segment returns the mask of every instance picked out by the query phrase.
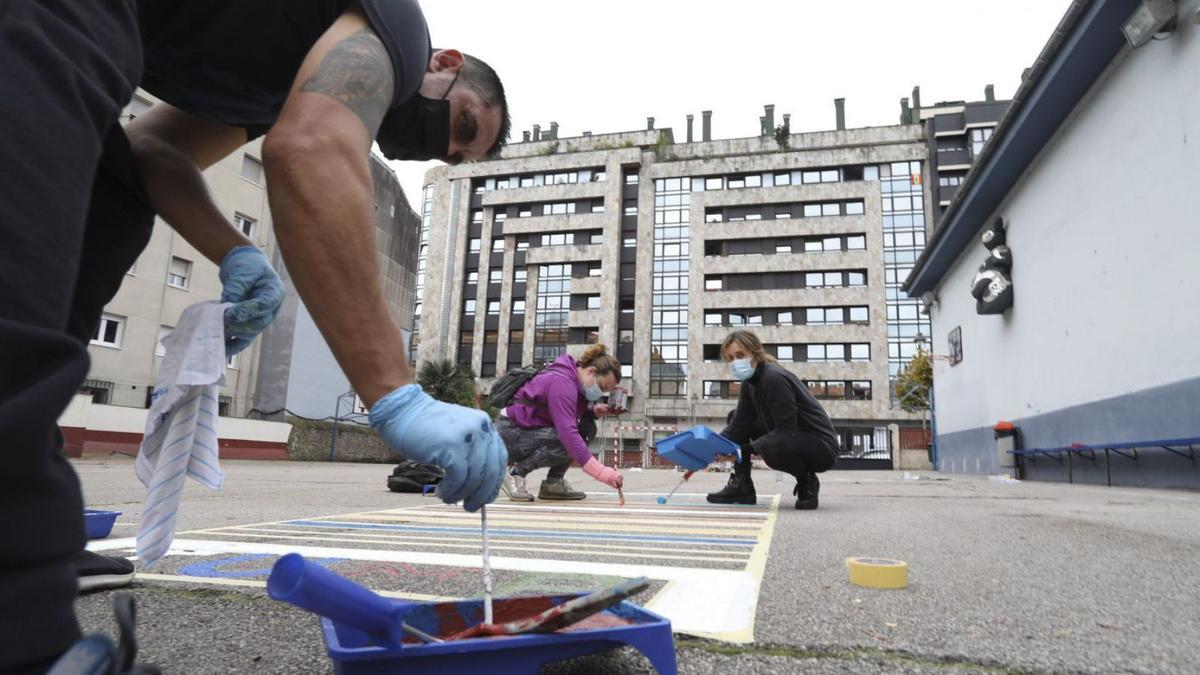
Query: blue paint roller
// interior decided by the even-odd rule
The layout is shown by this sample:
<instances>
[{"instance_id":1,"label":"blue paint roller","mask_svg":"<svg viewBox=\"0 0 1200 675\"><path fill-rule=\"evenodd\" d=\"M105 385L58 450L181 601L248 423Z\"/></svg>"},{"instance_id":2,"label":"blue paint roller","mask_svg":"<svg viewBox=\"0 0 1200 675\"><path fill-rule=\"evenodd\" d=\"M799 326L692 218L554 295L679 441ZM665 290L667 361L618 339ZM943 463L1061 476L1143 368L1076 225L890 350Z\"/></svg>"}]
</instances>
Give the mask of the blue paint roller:
<instances>
[{"instance_id":1,"label":"blue paint roller","mask_svg":"<svg viewBox=\"0 0 1200 675\"><path fill-rule=\"evenodd\" d=\"M666 497L660 496L656 499L658 504L666 504L669 498L696 472L694 471L687 471L682 478Z\"/></svg>"},{"instance_id":2,"label":"blue paint roller","mask_svg":"<svg viewBox=\"0 0 1200 675\"><path fill-rule=\"evenodd\" d=\"M311 561L296 553L283 555L275 564L267 582L268 595L273 599L287 602L337 622L352 626L388 643L400 644L402 640L403 620L413 607L414 603L398 603L382 596Z\"/></svg>"}]
</instances>

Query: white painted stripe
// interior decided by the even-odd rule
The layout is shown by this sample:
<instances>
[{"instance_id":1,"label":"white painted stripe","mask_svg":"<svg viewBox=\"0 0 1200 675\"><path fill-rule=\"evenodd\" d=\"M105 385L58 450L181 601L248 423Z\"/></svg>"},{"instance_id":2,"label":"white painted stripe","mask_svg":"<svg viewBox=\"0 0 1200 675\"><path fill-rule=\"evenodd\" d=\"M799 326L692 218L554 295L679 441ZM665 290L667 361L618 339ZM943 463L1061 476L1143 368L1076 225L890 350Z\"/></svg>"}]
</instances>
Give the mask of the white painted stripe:
<instances>
[{"instance_id":1,"label":"white painted stripe","mask_svg":"<svg viewBox=\"0 0 1200 675\"><path fill-rule=\"evenodd\" d=\"M643 520L639 522L623 522L619 520L604 522L592 516L577 519L565 520L561 517L549 519L534 519L524 516L492 517L494 527L510 529L531 529L548 531L639 534L674 536L704 535L722 537L756 537L761 529L761 523L714 523L707 521L683 524L650 520ZM306 519L307 522L356 523L365 526L382 524L386 525L422 527L477 527L478 517L462 519L447 513L446 517L389 515L365 518L352 521L340 520Z\"/></svg>"},{"instance_id":2,"label":"white painted stripe","mask_svg":"<svg viewBox=\"0 0 1200 675\"><path fill-rule=\"evenodd\" d=\"M611 530L613 525L652 525L659 531L664 528L698 527L732 529L760 529L763 523L757 519L744 521L726 518L722 519L706 519L690 518L683 522L679 519L631 516L611 517L603 515L590 515L583 519L566 523L560 514L548 514L517 512L509 512L501 516L492 518L495 522L540 524L545 523L553 523L565 526L579 526L586 525L603 526ZM453 511L426 510L418 513L392 514L376 514L360 516L352 520L428 522L461 521L475 523L478 519L478 515ZM323 520L322 517L304 520Z\"/></svg>"},{"instance_id":3,"label":"white painted stripe","mask_svg":"<svg viewBox=\"0 0 1200 675\"><path fill-rule=\"evenodd\" d=\"M535 550L522 546L499 546L492 544L489 536L489 549L494 550L502 550L526 552L532 554L556 553L562 555L589 556L604 556L624 558L639 558L716 563L726 563L744 565L748 558L731 558L710 556L676 555L657 553L637 553L629 551L586 551L540 547ZM209 533L218 536L237 536L257 539L290 540L322 542L334 542L339 544L356 543L380 544L385 543L377 540L359 539L348 537L317 537L306 535L281 535L242 533L227 535L220 533ZM405 542L411 546L424 546L442 548L459 548L479 551L480 544L467 545L451 544L424 544Z\"/></svg>"}]
</instances>

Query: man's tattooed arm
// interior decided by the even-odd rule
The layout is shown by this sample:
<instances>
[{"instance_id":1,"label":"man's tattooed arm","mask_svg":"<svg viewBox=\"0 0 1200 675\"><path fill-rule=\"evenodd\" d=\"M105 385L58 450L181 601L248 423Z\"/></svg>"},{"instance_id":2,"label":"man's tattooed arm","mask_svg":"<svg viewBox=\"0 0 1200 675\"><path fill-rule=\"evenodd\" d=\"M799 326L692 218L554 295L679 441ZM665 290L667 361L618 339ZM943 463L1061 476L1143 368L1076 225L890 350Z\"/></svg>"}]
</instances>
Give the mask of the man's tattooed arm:
<instances>
[{"instance_id":1,"label":"man's tattooed arm","mask_svg":"<svg viewBox=\"0 0 1200 675\"><path fill-rule=\"evenodd\" d=\"M323 94L340 102L359 117L373 138L392 101L394 70L389 55L379 38L370 28L364 28L340 41L326 54L316 71L301 87L300 91Z\"/></svg>"}]
</instances>

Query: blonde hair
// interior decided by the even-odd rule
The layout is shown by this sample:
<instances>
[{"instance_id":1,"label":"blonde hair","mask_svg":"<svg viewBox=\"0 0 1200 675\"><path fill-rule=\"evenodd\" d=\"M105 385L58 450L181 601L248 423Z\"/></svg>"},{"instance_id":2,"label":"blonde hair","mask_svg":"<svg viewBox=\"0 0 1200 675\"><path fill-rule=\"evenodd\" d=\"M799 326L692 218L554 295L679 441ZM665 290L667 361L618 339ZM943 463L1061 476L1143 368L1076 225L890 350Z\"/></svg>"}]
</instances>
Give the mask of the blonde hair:
<instances>
[{"instance_id":1,"label":"blonde hair","mask_svg":"<svg viewBox=\"0 0 1200 675\"><path fill-rule=\"evenodd\" d=\"M611 373L615 375L617 383L621 380L621 363L607 351L607 346L598 343L590 346L583 352L577 361L579 368L595 367L597 374L604 375Z\"/></svg>"},{"instance_id":2,"label":"blonde hair","mask_svg":"<svg viewBox=\"0 0 1200 675\"><path fill-rule=\"evenodd\" d=\"M766 352L760 340L755 333L745 330L737 330L728 335L723 342L721 350L721 359L728 361L728 348L736 343L752 355L757 361L774 363L778 361L774 356Z\"/></svg>"}]
</instances>

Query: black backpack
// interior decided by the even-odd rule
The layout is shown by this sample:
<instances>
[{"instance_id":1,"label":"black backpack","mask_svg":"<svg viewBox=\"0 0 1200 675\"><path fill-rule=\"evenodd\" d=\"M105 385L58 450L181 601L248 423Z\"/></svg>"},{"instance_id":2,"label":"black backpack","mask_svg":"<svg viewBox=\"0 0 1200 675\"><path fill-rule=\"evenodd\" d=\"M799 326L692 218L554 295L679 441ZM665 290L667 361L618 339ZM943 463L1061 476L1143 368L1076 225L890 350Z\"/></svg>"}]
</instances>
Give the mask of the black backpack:
<instances>
[{"instance_id":1,"label":"black backpack","mask_svg":"<svg viewBox=\"0 0 1200 675\"><path fill-rule=\"evenodd\" d=\"M545 366L528 365L509 369L506 373L494 382L489 392L488 399L490 405L496 408L504 408L513 402L515 394L525 383L544 370ZM517 403L532 404L531 401L518 400Z\"/></svg>"},{"instance_id":2,"label":"black backpack","mask_svg":"<svg viewBox=\"0 0 1200 675\"><path fill-rule=\"evenodd\" d=\"M412 493L422 493L425 485L435 485L441 482L444 477L444 470L434 465L415 462L410 460L406 460L397 466L387 480L387 488L393 492Z\"/></svg>"}]
</instances>

